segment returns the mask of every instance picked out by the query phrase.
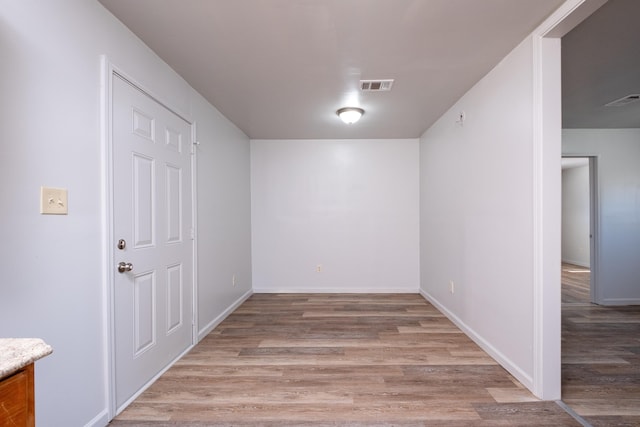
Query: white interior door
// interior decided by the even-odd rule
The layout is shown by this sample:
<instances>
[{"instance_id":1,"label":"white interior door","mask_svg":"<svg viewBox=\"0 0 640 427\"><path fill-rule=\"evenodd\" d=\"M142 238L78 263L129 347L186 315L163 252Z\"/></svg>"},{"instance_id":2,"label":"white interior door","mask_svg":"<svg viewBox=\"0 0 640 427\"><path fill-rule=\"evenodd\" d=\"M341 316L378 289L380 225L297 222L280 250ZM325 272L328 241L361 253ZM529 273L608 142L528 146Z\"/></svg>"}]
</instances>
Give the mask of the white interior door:
<instances>
[{"instance_id":1,"label":"white interior door","mask_svg":"<svg viewBox=\"0 0 640 427\"><path fill-rule=\"evenodd\" d=\"M115 382L116 406L118 412L164 368L192 344L193 297L193 266L191 180L191 125L137 88L115 75L112 88L113 217L115 274L114 288Z\"/></svg>"}]
</instances>

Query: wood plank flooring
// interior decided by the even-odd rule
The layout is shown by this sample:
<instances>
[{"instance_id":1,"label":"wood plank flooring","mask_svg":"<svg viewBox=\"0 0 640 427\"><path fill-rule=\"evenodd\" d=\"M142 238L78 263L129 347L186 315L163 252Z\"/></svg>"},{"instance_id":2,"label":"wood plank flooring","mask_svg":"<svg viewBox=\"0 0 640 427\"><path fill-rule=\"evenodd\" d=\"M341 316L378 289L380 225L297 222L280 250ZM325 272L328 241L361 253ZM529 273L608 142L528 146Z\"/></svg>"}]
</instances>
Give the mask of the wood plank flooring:
<instances>
[{"instance_id":1,"label":"wood plank flooring","mask_svg":"<svg viewBox=\"0 0 640 427\"><path fill-rule=\"evenodd\" d=\"M563 264L562 311L562 397L564 402L593 426L640 426L640 306L613 307L604 307L589 303L589 277L588 270L581 267Z\"/></svg>"},{"instance_id":2,"label":"wood plank flooring","mask_svg":"<svg viewBox=\"0 0 640 427\"><path fill-rule=\"evenodd\" d=\"M586 303L590 303L590 270L587 268L566 263L562 263L562 270L561 280L562 286L562 304Z\"/></svg>"},{"instance_id":3,"label":"wood plank flooring","mask_svg":"<svg viewBox=\"0 0 640 427\"><path fill-rule=\"evenodd\" d=\"M577 422L553 402L540 402L430 304L417 294L371 295L318 294L255 294L160 378L112 422L112 426L150 425L181 426L321 426L512 426L580 426Z\"/></svg>"}]
</instances>

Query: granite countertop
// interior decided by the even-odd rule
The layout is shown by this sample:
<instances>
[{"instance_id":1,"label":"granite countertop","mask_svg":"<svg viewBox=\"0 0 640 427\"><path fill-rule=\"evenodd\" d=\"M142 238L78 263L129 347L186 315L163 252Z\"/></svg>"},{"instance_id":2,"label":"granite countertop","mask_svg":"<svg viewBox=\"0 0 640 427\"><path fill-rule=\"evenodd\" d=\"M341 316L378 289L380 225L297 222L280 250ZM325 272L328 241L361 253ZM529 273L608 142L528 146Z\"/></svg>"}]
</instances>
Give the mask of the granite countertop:
<instances>
[{"instance_id":1,"label":"granite countertop","mask_svg":"<svg viewBox=\"0 0 640 427\"><path fill-rule=\"evenodd\" d=\"M10 375L35 361L52 353L52 347L39 338L0 338L0 379Z\"/></svg>"}]
</instances>

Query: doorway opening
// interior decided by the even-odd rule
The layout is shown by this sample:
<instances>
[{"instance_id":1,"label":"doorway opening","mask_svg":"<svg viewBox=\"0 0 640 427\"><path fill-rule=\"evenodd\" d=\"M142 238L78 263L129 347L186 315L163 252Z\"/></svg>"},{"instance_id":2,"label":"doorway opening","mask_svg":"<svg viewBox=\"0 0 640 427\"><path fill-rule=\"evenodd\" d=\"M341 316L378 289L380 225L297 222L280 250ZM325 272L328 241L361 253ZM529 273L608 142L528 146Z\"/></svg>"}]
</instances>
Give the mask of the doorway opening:
<instances>
[{"instance_id":1,"label":"doorway opening","mask_svg":"<svg viewBox=\"0 0 640 427\"><path fill-rule=\"evenodd\" d=\"M562 278L562 303L589 303L596 302L596 276L595 272L597 265L596 259L597 221L597 191L596 157L575 157L563 156L562 161L562 223L561 246Z\"/></svg>"}]
</instances>

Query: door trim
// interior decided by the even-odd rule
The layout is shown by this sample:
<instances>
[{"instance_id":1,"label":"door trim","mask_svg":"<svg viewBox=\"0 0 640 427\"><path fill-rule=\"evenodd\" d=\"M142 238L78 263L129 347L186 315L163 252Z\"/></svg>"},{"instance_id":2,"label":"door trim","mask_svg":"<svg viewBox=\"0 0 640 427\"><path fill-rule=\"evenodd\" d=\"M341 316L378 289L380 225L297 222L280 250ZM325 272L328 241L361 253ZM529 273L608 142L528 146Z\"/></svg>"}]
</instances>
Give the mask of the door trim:
<instances>
[{"instance_id":1,"label":"door trim","mask_svg":"<svg viewBox=\"0 0 640 427\"><path fill-rule=\"evenodd\" d=\"M560 291L560 232L561 213L559 188L560 184L561 131L561 72L560 40L563 36L603 5L608 0L567 0L532 32L533 53L533 153L533 313L533 394L544 400L558 400L561 396L561 314Z\"/></svg>"},{"instance_id":2,"label":"door trim","mask_svg":"<svg viewBox=\"0 0 640 427\"><path fill-rule=\"evenodd\" d=\"M588 156L589 160L589 183L590 199L589 203L590 215L590 232L591 236L590 241L590 297L592 303L600 303L602 298L599 292L600 288L599 262L600 260L599 254L600 234L600 208L599 197L598 156Z\"/></svg>"},{"instance_id":3,"label":"door trim","mask_svg":"<svg viewBox=\"0 0 640 427\"><path fill-rule=\"evenodd\" d=\"M106 55L101 55L100 125L102 189L101 199L102 251L102 260L103 279L102 284L104 305L103 316L103 344L105 351L104 371L105 381L105 404L108 414L108 420L111 420L171 366L195 345L197 336L197 276L196 272L197 246L196 177L196 122L163 101L151 91L110 61ZM191 161L192 225L192 300L192 334L191 343L183 353L173 360L120 408L116 408L115 371L115 318L114 295L115 271L114 250L116 243L113 228L114 215L113 210L113 142L112 135L113 79L117 76L121 78L188 123L191 127L190 144Z\"/></svg>"}]
</instances>

